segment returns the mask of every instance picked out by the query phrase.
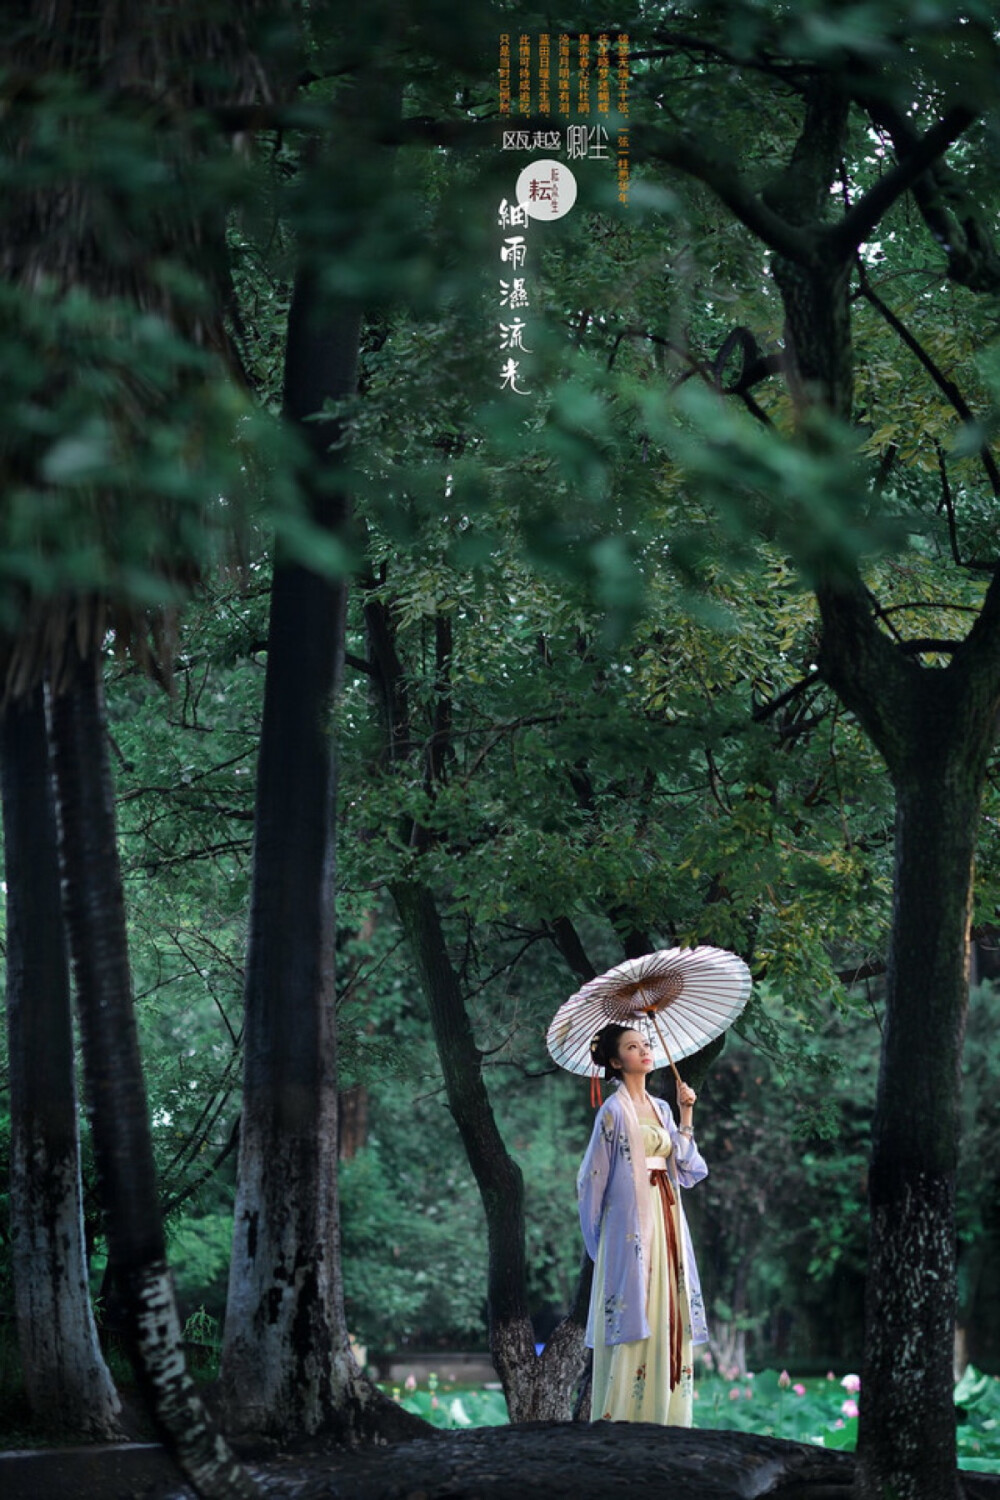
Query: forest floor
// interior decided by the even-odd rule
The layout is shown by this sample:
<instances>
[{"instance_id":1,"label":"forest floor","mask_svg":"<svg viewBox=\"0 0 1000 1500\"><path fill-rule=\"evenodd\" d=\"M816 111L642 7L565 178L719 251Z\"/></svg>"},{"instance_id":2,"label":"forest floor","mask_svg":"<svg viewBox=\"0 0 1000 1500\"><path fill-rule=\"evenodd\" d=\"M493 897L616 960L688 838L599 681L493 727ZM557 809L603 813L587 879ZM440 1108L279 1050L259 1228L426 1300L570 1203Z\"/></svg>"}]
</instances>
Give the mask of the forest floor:
<instances>
[{"instance_id":1,"label":"forest floor","mask_svg":"<svg viewBox=\"0 0 1000 1500\"><path fill-rule=\"evenodd\" d=\"M746 1433L666 1428L643 1424L539 1424L439 1432L392 1446L353 1450L316 1443L295 1451L246 1461L265 1494L286 1500L497 1500L538 1495L594 1500L639 1487L646 1500L694 1492L702 1500L849 1500L853 1473L853 1455ZM4 1500L190 1500L194 1493L180 1481L164 1450L155 1444L127 1444L0 1455L0 1493ZM1000 1477L962 1474L969 1500L1000 1500Z\"/></svg>"}]
</instances>

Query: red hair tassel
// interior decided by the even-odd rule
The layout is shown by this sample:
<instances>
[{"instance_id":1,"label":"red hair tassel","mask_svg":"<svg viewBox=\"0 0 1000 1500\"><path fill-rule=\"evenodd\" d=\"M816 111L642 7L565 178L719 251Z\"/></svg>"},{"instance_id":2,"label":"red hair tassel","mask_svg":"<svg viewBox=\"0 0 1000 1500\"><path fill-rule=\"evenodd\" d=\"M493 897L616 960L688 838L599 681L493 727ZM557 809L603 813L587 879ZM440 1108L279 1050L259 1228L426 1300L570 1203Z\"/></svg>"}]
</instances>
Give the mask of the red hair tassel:
<instances>
[{"instance_id":1,"label":"red hair tassel","mask_svg":"<svg viewBox=\"0 0 1000 1500\"><path fill-rule=\"evenodd\" d=\"M590 1102L592 1108L597 1109L602 1103L602 1094L600 1076L596 1074L592 1074L590 1081Z\"/></svg>"}]
</instances>

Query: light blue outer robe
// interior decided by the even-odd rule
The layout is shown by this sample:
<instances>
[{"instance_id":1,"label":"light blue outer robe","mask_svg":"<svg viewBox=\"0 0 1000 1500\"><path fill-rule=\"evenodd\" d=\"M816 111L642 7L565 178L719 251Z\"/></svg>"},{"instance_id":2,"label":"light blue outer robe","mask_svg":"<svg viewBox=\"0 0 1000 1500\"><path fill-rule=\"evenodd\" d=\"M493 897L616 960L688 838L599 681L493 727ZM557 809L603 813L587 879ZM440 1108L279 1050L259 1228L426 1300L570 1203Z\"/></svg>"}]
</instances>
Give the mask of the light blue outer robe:
<instances>
[{"instance_id":1,"label":"light blue outer robe","mask_svg":"<svg viewBox=\"0 0 1000 1500\"><path fill-rule=\"evenodd\" d=\"M602 1229L606 1232L605 1287L593 1286L586 1335L587 1347L593 1347L597 1338L609 1345L645 1339L651 1335L646 1314L647 1271L643 1261L642 1240L633 1166L634 1140L619 1086L598 1111L589 1145L579 1171L577 1183L581 1225L588 1254L596 1261ZM706 1177L709 1170L691 1138L679 1132L667 1101L650 1096L662 1123L671 1136L674 1151L667 1159L668 1172L675 1186L689 1188ZM694 1345L708 1341L708 1332L698 1271L681 1198L678 1194Z\"/></svg>"}]
</instances>

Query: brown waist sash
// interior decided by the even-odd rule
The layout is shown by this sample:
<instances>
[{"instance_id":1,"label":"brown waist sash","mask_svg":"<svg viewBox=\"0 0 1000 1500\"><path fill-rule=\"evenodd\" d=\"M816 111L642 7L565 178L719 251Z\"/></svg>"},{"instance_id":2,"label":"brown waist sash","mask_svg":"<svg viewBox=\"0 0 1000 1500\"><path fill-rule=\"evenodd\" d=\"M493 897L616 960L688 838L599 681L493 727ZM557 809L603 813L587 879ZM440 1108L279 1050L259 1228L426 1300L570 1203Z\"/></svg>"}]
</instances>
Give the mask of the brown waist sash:
<instances>
[{"instance_id":1,"label":"brown waist sash","mask_svg":"<svg viewBox=\"0 0 1000 1500\"><path fill-rule=\"evenodd\" d=\"M671 1392L680 1382L682 1341L682 1318L680 1304L680 1249L673 1210L676 1200L674 1189L668 1174L664 1168L656 1168L649 1172L650 1186L658 1191L664 1220L669 1280L669 1324L670 1374L669 1387Z\"/></svg>"}]
</instances>

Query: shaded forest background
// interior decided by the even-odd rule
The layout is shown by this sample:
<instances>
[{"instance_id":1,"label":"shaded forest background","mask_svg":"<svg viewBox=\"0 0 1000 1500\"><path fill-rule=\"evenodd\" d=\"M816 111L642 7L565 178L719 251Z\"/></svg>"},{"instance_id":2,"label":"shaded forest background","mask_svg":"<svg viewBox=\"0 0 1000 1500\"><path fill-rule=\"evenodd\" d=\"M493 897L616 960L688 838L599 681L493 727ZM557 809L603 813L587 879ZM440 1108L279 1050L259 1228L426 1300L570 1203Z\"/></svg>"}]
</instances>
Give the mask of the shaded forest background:
<instances>
[{"instance_id":1,"label":"shaded forest background","mask_svg":"<svg viewBox=\"0 0 1000 1500\"><path fill-rule=\"evenodd\" d=\"M970 917L977 984L966 1027L956 1216L962 1348L986 1369L1000 1367L997 1059L996 657L997 197L996 50L990 8L754 5L632 7L633 149L627 212L607 159L579 160L579 205L560 223L528 227L525 397L502 389L496 338L503 205L513 191L512 157L499 146L495 74L500 24L532 34L564 24L525 7L309 8L292 28L284 8L250 4L193 10L158 34L149 78L127 24L110 83L82 9L71 45L28 30L4 53L10 107L4 171L15 205L4 244L8 330L0 605L7 692L72 700L79 664L100 661L131 962L160 1198L184 1313L204 1336L222 1316L231 1246L243 1069L265 1071L260 1035L244 1058L244 1012L280 1038L285 976L259 955L300 914L294 848L277 906L250 908L267 884L261 836L283 830L261 787L297 790L274 758L299 732L264 700L267 673L292 686L323 772L303 826L336 843L336 907L331 850L308 848L323 918L313 999L335 969L344 1294L348 1329L371 1355L483 1345L488 1290L499 1318L498 1181L518 1168L454 1124L485 1096L524 1179L528 1307L538 1343L573 1303L580 1263L572 1180L590 1128L585 1085L552 1069L541 1039L555 1006L589 974L651 947L708 941L740 952L754 968L755 1001L721 1055L695 1061L699 1140L713 1172L690 1204L722 1364L854 1361L863 1342L867 1183L882 1033L892 1037L875 1208L920 1178L947 1258L965 983L960 959ZM84 1216L97 1304L113 1318L90 1144L84 1139ZM920 938L940 921L947 961L938 994L920 991ZM940 807L946 830L915 853L905 839ZM496 1350L517 1367L515 1316L503 1307ZM69 203L85 235L40 233ZM329 639L294 608L315 587ZM963 897L974 845L977 877L971 913ZM948 1384L940 1325L932 1363ZM914 1060L900 1089L899 1038ZM0 1269L10 1307L8 1229Z\"/></svg>"},{"instance_id":2,"label":"shaded forest background","mask_svg":"<svg viewBox=\"0 0 1000 1500\"><path fill-rule=\"evenodd\" d=\"M136 670L108 660L109 699L138 1007L171 1258L185 1317L205 1309L215 1329L196 1318L197 1337L218 1337L225 1301L231 1240L248 868L267 576L265 562L229 577L185 612L173 699ZM713 1175L687 1202L713 1309L712 1332L722 1361L818 1368L859 1359L866 1226L865 1175L878 1055L879 979L818 991L805 941L800 956L789 931L787 983L759 998L743 1037L732 1036L702 1085L697 1126ZM371 847L359 847L346 822L340 862L345 884L338 923L344 1272L349 1324L370 1357L486 1347L486 1264L481 1203L444 1095L438 1058L397 919L370 873ZM543 1028L567 987L566 969L549 945L502 918L499 934L459 913L454 938L489 983L476 987L475 1026L501 1128L525 1171L532 1312L541 1341L571 1301L580 1262L574 1180L591 1116L586 1084L555 1071L543 1048ZM996 1245L1000 1128L996 1103L996 1034L1000 1005L988 983L975 990L969 1024L960 1225L961 1320L975 1364L1000 1371ZM87 1229L98 1293L105 1255L89 1156L85 1155ZM594 917L580 925L597 963L616 961L614 934ZM879 795L864 810L883 844L887 812ZM14 1345L9 1260L4 1262L7 1348ZM702 631L706 661L730 636ZM489 979L507 952L525 949L520 962ZM503 899L490 879L474 898L491 904ZM527 816L521 836L530 862L534 834ZM682 838L698 832L682 818Z\"/></svg>"}]
</instances>

